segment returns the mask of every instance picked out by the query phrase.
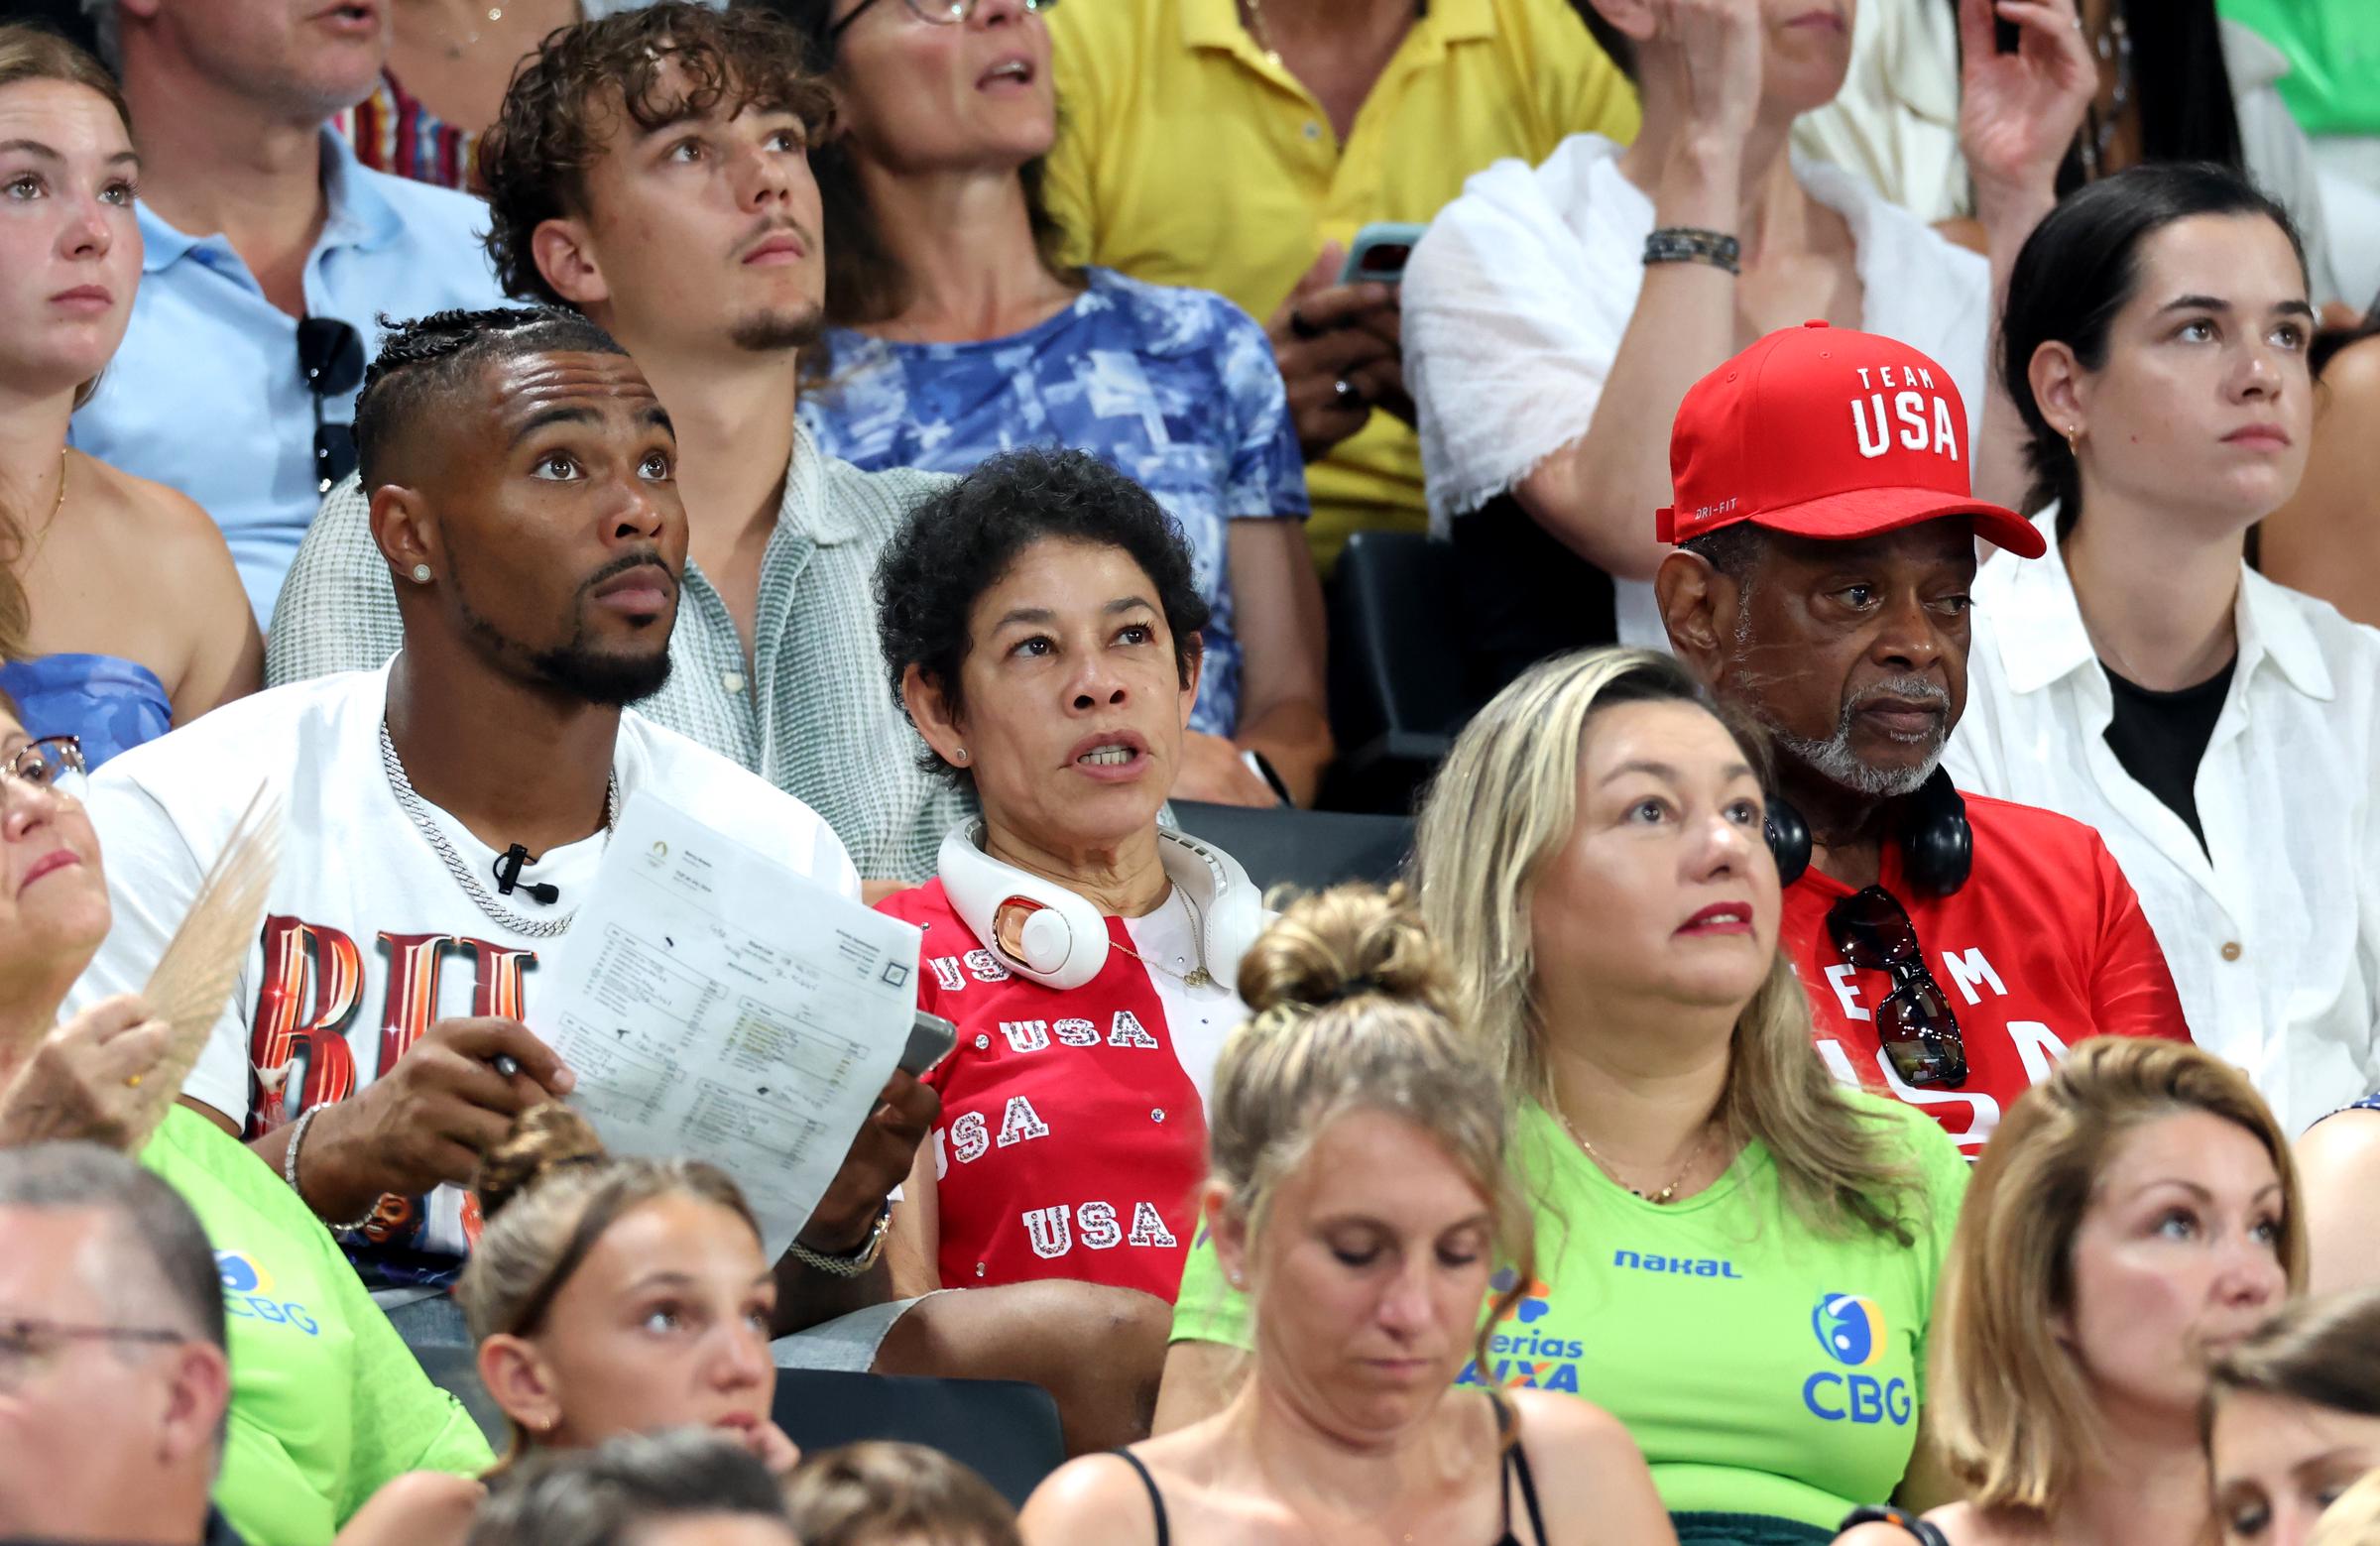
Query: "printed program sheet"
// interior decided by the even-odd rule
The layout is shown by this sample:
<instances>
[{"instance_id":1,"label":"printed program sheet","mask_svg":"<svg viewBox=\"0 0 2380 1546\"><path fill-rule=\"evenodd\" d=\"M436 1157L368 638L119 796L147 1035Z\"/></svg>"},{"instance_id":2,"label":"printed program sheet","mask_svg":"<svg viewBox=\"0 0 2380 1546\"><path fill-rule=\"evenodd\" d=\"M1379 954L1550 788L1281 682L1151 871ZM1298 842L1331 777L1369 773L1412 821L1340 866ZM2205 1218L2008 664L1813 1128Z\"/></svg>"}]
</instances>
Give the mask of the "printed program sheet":
<instances>
[{"instance_id":1,"label":"printed program sheet","mask_svg":"<svg viewBox=\"0 0 2380 1546\"><path fill-rule=\"evenodd\" d=\"M578 1075L570 1103L590 1117L612 1153L695 1157L717 1164L739 1183L761 1222L771 1261L782 1254L816 1206L903 1050L915 1008L920 931L836 892L753 848L706 826L650 789L627 801L587 901L541 975L536 1029Z\"/></svg>"}]
</instances>

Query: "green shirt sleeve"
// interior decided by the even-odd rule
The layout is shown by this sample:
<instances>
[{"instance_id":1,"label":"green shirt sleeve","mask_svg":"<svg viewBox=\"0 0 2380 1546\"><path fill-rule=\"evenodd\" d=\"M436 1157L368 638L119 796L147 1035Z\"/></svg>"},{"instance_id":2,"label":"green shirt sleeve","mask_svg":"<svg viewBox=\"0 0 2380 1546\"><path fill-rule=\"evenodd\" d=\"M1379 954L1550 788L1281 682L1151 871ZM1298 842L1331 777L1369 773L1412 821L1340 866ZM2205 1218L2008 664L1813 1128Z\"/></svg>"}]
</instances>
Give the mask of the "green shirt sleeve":
<instances>
[{"instance_id":1,"label":"green shirt sleeve","mask_svg":"<svg viewBox=\"0 0 2380 1546\"><path fill-rule=\"evenodd\" d=\"M434 1384L350 1266L339 1278L338 1303L354 1329L354 1379L351 1390L353 1445L338 1514L342 1524L388 1482L408 1472L426 1470L476 1477L494 1465L494 1454L474 1419L453 1395ZM326 1232L317 1232L343 1267L347 1263Z\"/></svg>"},{"instance_id":2,"label":"green shirt sleeve","mask_svg":"<svg viewBox=\"0 0 2380 1546\"><path fill-rule=\"evenodd\" d=\"M1214 1342L1246 1352L1253 1349L1251 1320L1247 1297L1226 1281L1213 1244L1212 1233L1202 1224L1186 1259L1170 1335L1172 1342Z\"/></svg>"}]
</instances>

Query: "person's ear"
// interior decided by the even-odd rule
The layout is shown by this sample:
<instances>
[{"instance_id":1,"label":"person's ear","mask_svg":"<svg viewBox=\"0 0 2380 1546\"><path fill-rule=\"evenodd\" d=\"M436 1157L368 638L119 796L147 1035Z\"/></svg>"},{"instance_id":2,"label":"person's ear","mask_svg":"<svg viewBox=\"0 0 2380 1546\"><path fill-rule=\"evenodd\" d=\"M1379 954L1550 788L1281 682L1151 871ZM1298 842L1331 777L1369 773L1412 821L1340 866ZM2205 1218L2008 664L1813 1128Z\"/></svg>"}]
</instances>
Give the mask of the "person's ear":
<instances>
[{"instance_id":1,"label":"person's ear","mask_svg":"<svg viewBox=\"0 0 2380 1546\"><path fill-rule=\"evenodd\" d=\"M2050 340L2037 347L2027 368L2028 388L2053 433L2069 438L2088 433L2088 379L2072 347L2063 341Z\"/></svg>"},{"instance_id":2,"label":"person's ear","mask_svg":"<svg viewBox=\"0 0 2380 1546\"><path fill-rule=\"evenodd\" d=\"M1219 1182L1210 1182L1202 1191L1203 1216L1211 1233L1218 1259L1227 1281L1235 1289L1244 1291L1249 1287L1250 1265L1250 1237L1247 1218L1232 1207L1228 1189Z\"/></svg>"},{"instance_id":3,"label":"person's ear","mask_svg":"<svg viewBox=\"0 0 2380 1546\"><path fill-rule=\"evenodd\" d=\"M561 1422L561 1403L557 1380L533 1343L519 1336L499 1333L485 1339L478 1350L477 1364L481 1381L488 1394L512 1420L536 1436L549 1433Z\"/></svg>"},{"instance_id":4,"label":"person's ear","mask_svg":"<svg viewBox=\"0 0 2380 1546\"><path fill-rule=\"evenodd\" d=\"M582 312L609 301L610 294L584 222L571 216L544 220L532 232L531 249L537 271L554 294Z\"/></svg>"},{"instance_id":5,"label":"person's ear","mask_svg":"<svg viewBox=\"0 0 2380 1546\"><path fill-rule=\"evenodd\" d=\"M161 1462L178 1462L193 1456L212 1456L220 1441L223 1416L230 1399L228 1360L223 1350L202 1341L183 1343L174 1351L166 1408L159 1436Z\"/></svg>"},{"instance_id":6,"label":"person's ear","mask_svg":"<svg viewBox=\"0 0 2380 1546\"><path fill-rule=\"evenodd\" d=\"M1204 652L1204 635L1195 633L1190 636L1189 645L1180 673L1182 683L1178 698L1178 714L1181 728L1187 730L1194 710L1203 673Z\"/></svg>"},{"instance_id":7,"label":"person's ear","mask_svg":"<svg viewBox=\"0 0 2380 1546\"><path fill-rule=\"evenodd\" d=\"M926 675L914 661L904 668L901 678L901 699L908 715L921 737L944 763L961 768L971 767L971 758L966 749L964 726L939 681Z\"/></svg>"},{"instance_id":8,"label":"person's ear","mask_svg":"<svg viewBox=\"0 0 2380 1546\"><path fill-rule=\"evenodd\" d=\"M1718 681L1732 638L1732 620L1738 615L1740 592L1738 585L1700 554L1679 547L1664 557L1654 581L1656 601L1673 651L1705 684Z\"/></svg>"},{"instance_id":9,"label":"person's ear","mask_svg":"<svg viewBox=\"0 0 2380 1546\"><path fill-rule=\"evenodd\" d=\"M420 491L398 484L384 484L371 494L368 520L373 538L393 570L397 589L429 584L444 571L442 542L428 499Z\"/></svg>"}]
</instances>

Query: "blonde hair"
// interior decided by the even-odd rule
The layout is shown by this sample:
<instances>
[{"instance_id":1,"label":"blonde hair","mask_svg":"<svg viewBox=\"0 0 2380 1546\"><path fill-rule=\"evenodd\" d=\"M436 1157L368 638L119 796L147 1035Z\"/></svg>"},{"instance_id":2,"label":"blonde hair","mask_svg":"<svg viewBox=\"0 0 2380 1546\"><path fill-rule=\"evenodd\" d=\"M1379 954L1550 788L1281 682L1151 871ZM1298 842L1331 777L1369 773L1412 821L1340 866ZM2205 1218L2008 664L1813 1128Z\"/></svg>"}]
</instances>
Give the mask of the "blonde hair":
<instances>
[{"instance_id":1,"label":"blonde hair","mask_svg":"<svg viewBox=\"0 0 2380 1546\"><path fill-rule=\"evenodd\" d=\"M1432 786L1419 818L1413 873L1424 922L1453 962L1462 1015L1483 1057L1499 1075L1508 1105L1553 1105L1541 1006L1536 1001L1532 909L1538 880L1577 822L1580 765L1596 713L1628 703L1673 702L1700 707L1721 721L1755 768L1767 766L1766 746L1672 658L1644 651L1601 648L1539 662L1500 692L1463 731ZM1816 1053L1807 997L1781 953L1738 1016L1720 1115L1733 1134L1760 1139L1773 1157L1788 1205L1802 1223L1824 1234L1843 1234L1852 1225L1909 1243L1898 1202L1915 1189L1913 1168L1895 1157L1880 1120L1848 1101Z\"/></svg>"},{"instance_id":2,"label":"blonde hair","mask_svg":"<svg viewBox=\"0 0 2380 1546\"><path fill-rule=\"evenodd\" d=\"M1216 1066L1209 1119L1213 1181L1227 1192L1226 1211L1247 1225L1251 1251L1257 1250L1277 1186L1304 1162L1317 1138L1340 1117L1359 1111L1385 1112L1432 1136L1488 1200L1497 1257L1518 1275L1493 1306L1498 1315L1517 1302L1534 1269L1534 1221L1507 1164L1508 1124L1500 1089L1458 1025L1456 994L1445 961L1399 888L1386 892L1350 884L1294 902L1242 959L1238 988L1252 1016L1229 1036ZM1493 1314L1479 1331L1483 1365Z\"/></svg>"},{"instance_id":3,"label":"blonde hair","mask_svg":"<svg viewBox=\"0 0 2380 1546\"><path fill-rule=\"evenodd\" d=\"M472 1183L484 1226L454 1289L475 1345L497 1335L533 1336L564 1286L612 1225L638 1206L665 1197L684 1194L735 1213L760 1239L760 1227L738 1186L725 1172L707 1162L685 1159L612 1158L587 1119L563 1105L551 1103L530 1108L515 1119L504 1139L484 1156ZM511 1466L529 1448L530 1436L515 1422L511 1446L497 1470Z\"/></svg>"},{"instance_id":4,"label":"blonde hair","mask_svg":"<svg viewBox=\"0 0 2380 1546\"><path fill-rule=\"evenodd\" d=\"M783 1491L791 1520L802 1546L1021 1546L1013 1511L1005 1498L974 1471L940 1451L918 1444L867 1440L806 1457L786 1480Z\"/></svg>"},{"instance_id":5,"label":"blonde hair","mask_svg":"<svg viewBox=\"0 0 2380 1546\"><path fill-rule=\"evenodd\" d=\"M2368 1474L2350 1487L2323 1511L2307 1541L2307 1546L2380 1546L2380 1470Z\"/></svg>"},{"instance_id":6,"label":"blonde hair","mask_svg":"<svg viewBox=\"0 0 2380 1546\"><path fill-rule=\"evenodd\" d=\"M1977 1507L2051 1515L2099 1451L2099 1422L2081 1369L2049 1329L2072 1306L2074 1242L2115 1149L2136 1130L2165 1117L2200 1111L2228 1121L2259 1139L2284 1188L2279 1256L2293 1295L2304 1282L2306 1247L2298 1182L2286 1138L2248 1080L2231 1065L2188 1043L2149 1038L2095 1037L2078 1044L2063 1063L2013 1103L1973 1171L1939 1290L1928 1392L1930 1417L1945 1457Z\"/></svg>"},{"instance_id":7,"label":"blonde hair","mask_svg":"<svg viewBox=\"0 0 2380 1546\"><path fill-rule=\"evenodd\" d=\"M94 58L70 42L38 26L0 23L0 89L26 81L55 81L84 87L105 98L130 135L129 111L117 81ZM0 501L0 660L23 658L32 622L30 602L14 566L22 559L27 535L17 514ZM97 387L96 377L77 388L73 406L80 409Z\"/></svg>"}]
</instances>

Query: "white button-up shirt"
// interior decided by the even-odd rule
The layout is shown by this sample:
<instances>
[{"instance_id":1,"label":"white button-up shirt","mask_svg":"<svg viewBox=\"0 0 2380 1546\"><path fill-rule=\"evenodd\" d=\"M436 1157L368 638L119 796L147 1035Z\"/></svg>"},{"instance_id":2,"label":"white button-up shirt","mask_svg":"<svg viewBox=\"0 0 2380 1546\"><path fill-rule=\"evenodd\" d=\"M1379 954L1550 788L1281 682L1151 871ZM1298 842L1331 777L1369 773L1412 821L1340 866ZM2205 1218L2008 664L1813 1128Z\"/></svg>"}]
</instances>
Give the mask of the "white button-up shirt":
<instances>
[{"instance_id":1,"label":"white button-up shirt","mask_svg":"<svg viewBox=\"0 0 2380 1546\"><path fill-rule=\"evenodd\" d=\"M2196 1041L2245 1069L2291 1133L2380 1087L2380 631L2349 622L2331 607L2244 568L2235 609L2238 663L2195 781L2203 850L2182 818L2127 773L2103 738L2113 714L2109 681L2094 653L2054 535L2055 507L2036 520L2052 544L2041 560L1992 559L1976 578L1968 701L1947 759L1961 787L2048 807L2096 826L2128 876L2166 953Z\"/></svg>"}]
</instances>

